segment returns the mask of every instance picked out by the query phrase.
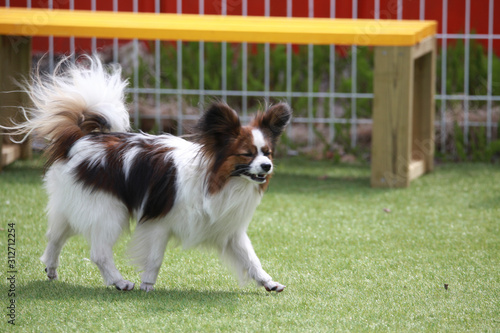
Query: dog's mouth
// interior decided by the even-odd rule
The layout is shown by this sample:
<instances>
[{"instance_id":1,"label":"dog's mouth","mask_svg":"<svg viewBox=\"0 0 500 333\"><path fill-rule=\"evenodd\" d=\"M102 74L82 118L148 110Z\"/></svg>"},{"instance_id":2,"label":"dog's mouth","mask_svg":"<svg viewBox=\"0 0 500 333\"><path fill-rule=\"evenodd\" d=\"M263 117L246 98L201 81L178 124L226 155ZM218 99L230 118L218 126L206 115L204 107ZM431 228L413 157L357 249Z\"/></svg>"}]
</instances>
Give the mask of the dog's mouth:
<instances>
[{"instance_id":1,"label":"dog's mouth","mask_svg":"<svg viewBox=\"0 0 500 333\"><path fill-rule=\"evenodd\" d=\"M252 174L248 172L244 172L240 175L246 177L253 181L261 184L266 182L266 179L267 175L265 174Z\"/></svg>"},{"instance_id":2,"label":"dog's mouth","mask_svg":"<svg viewBox=\"0 0 500 333\"><path fill-rule=\"evenodd\" d=\"M248 166L244 165L240 166L237 166L235 170L231 173L231 176L238 176L243 177L250 181L260 184L262 184L266 182L268 174L264 173L257 174L251 173L248 170Z\"/></svg>"}]
</instances>

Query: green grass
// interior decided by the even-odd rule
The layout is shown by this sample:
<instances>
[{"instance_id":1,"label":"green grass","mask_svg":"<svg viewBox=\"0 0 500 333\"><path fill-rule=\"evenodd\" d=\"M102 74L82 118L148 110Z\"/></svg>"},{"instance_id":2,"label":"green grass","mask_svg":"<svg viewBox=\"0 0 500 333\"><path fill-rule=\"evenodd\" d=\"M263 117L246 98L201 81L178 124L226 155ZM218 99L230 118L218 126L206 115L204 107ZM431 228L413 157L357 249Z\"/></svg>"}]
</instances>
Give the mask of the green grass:
<instances>
[{"instance_id":1,"label":"green grass","mask_svg":"<svg viewBox=\"0 0 500 333\"><path fill-rule=\"evenodd\" d=\"M90 262L87 244L81 237L72 238L63 250L59 272L60 280L52 283L47 281L39 258L44 249L46 224L44 213L46 198L41 182L40 162L17 162L0 173L0 205L1 229L0 248L4 250L0 289L2 295L0 331L14 331L7 323L7 242L8 223L16 223L16 331L35 332L60 332L231 331L267 332L284 331L312 332L329 331L491 331L500 331L500 170L498 166L481 164L440 165L435 172L418 179L407 189L373 189L369 187L369 167L338 166L325 162L314 162L301 159L278 160L275 177L249 228L249 234L265 269L278 281L287 285L285 292L275 295L250 286L239 287L236 280L219 262L215 253L168 248L154 293L146 293L136 290L126 293L104 287L98 269ZM128 264L124 254L129 236L125 235L115 249L117 265L125 277L139 284L139 274Z\"/></svg>"}]
</instances>

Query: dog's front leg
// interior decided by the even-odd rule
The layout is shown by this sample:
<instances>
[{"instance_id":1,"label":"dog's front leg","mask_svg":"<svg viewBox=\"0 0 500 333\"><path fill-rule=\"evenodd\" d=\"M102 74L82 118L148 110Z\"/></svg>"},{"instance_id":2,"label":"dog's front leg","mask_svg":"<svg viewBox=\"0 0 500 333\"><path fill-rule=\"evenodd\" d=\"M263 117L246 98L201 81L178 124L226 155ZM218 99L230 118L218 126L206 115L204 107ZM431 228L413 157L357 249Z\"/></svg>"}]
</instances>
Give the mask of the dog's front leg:
<instances>
[{"instance_id":1,"label":"dog's front leg","mask_svg":"<svg viewBox=\"0 0 500 333\"><path fill-rule=\"evenodd\" d=\"M231 238L221 252L221 256L239 273L240 281L245 281L247 276L256 281L259 286L264 286L267 291L273 291L280 292L284 290L285 286L272 280L271 276L263 270L261 263L254 250L250 240L246 233L244 233Z\"/></svg>"}]
</instances>

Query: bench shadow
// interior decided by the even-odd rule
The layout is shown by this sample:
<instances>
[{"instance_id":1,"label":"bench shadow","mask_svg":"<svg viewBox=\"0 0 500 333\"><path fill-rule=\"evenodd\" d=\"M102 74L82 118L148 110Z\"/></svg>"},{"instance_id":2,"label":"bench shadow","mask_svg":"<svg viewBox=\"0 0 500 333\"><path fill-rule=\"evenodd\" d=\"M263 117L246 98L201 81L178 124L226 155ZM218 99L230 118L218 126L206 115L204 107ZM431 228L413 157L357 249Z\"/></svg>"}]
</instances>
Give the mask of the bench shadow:
<instances>
[{"instance_id":1,"label":"bench shadow","mask_svg":"<svg viewBox=\"0 0 500 333\"><path fill-rule=\"evenodd\" d=\"M492 209L496 209L500 208L500 196L493 196L489 198L480 199L476 199L476 198L472 199L469 208L474 209L484 210L485 209L487 210Z\"/></svg>"},{"instance_id":2,"label":"bench shadow","mask_svg":"<svg viewBox=\"0 0 500 333\"><path fill-rule=\"evenodd\" d=\"M2 182L8 184L28 184L30 185L41 184L44 171L43 170L43 163L39 163L39 160L34 162L30 161L17 161L12 164L5 166L0 172L0 177Z\"/></svg>"}]
</instances>

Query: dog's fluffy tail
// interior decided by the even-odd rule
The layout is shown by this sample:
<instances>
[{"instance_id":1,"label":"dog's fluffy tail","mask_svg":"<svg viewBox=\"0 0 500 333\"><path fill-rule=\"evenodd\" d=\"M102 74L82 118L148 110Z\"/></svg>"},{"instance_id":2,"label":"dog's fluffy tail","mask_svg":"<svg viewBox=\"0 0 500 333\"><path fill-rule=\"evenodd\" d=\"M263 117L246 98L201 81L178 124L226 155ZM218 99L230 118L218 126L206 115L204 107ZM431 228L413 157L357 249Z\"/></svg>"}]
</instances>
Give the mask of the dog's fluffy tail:
<instances>
[{"instance_id":1,"label":"dog's fluffy tail","mask_svg":"<svg viewBox=\"0 0 500 333\"><path fill-rule=\"evenodd\" d=\"M66 58L59 62L52 75L41 75L38 70L31 76L32 82L26 90L32 102L32 108L22 109L26 118L25 123L19 123L9 127L11 134L24 136L23 141L32 133L48 140L49 146L47 151L49 165L60 158L64 157L73 143L90 132L124 132L129 131L130 127L129 115L126 109L124 101L124 91L128 82L121 79L121 68L117 66L105 67L97 57L82 56L75 65Z\"/></svg>"}]
</instances>

